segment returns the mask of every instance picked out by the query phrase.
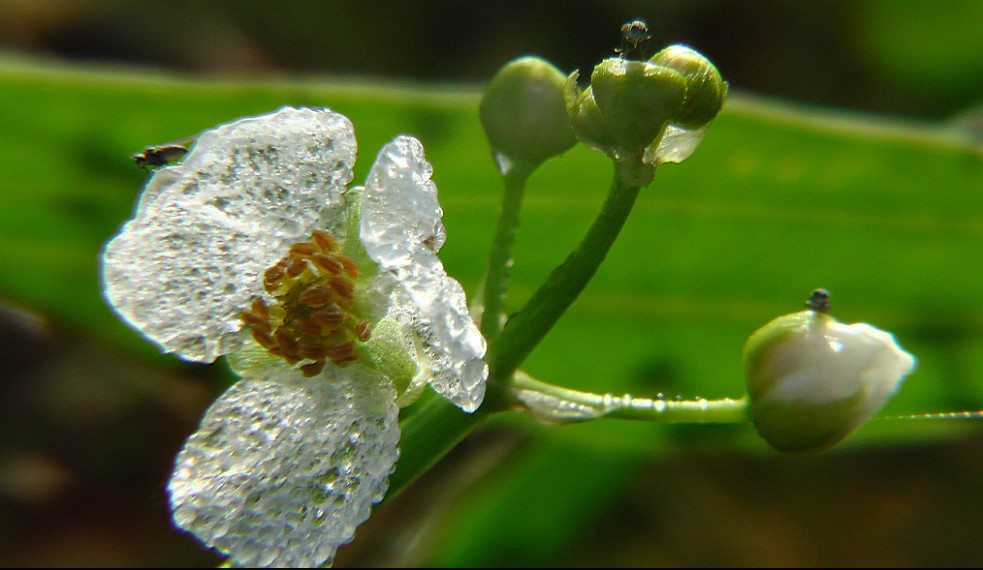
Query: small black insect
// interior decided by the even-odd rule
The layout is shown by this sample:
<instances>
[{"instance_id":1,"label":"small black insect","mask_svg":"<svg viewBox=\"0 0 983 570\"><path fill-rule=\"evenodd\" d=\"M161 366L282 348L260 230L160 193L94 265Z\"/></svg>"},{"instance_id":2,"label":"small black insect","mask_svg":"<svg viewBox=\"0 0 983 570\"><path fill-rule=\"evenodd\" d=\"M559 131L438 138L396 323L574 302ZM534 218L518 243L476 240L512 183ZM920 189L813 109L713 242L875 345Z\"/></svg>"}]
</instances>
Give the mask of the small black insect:
<instances>
[{"instance_id":1,"label":"small black insect","mask_svg":"<svg viewBox=\"0 0 983 570\"><path fill-rule=\"evenodd\" d=\"M641 20L635 20L625 24L621 27L622 39L622 43L621 48L616 49L615 53L619 55L622 59L626 59L637 52L639 59L644 59L646 47L648 42L651 38L647 24Z\"/></svg>"},{"instance_id":2,"label":"small black insect","mask_svg":"<svg viewBox=\"0 0 983 570\"><path fill-rule=\"evenodd\" d=\"M134 162L138 167L145 168L149 167L154 168L166 165L181 159L188 151L186 147L175 144L170 144L158 146L150 147L141 153L133 155Z\"/></svg>"},{"instance_id":3,"label":"small black insect","mask_svg":"<svg viewBox=\"0 0 983 570\"><path fill-rule=\"evenodd\" d=\"M810 297L805 303L807 308L819 313L828 313L830 305L830 293L826 290L821 288L815 290L811 293Z\"/></svg>"}]
</instances>

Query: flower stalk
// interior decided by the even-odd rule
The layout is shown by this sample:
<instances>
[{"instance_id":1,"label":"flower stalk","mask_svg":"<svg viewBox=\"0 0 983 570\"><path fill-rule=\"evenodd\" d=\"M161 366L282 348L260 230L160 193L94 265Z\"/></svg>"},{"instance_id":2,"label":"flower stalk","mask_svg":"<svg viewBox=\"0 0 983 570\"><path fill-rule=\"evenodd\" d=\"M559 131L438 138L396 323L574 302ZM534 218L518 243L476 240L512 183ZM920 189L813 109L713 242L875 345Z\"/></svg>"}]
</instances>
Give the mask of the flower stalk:
<instances>
[{"instance_id":1,"label":"flower stalk","mask_svg":"<svg viewBox=\"0 0 983 570\"><path fill-rule=\"evenodd\" d=\"M728 398L710 400L701 398L669 400L660 395L655 398L637 398L630 395L597 394L563 388L534 379L520 372L516 374L509 388L510 394L518 407L542 421L560 423L586 421L603 417L617 419L663 423L717 424L748 423L747 398L734 399Z\"/></svg>"},{"instance_id":2,"label":"flower stalk","mask_svg":"<svg viewBox=\"0 0 983 570\"><path fill-rule=\"evenodd\" d=\"M540 164L517 160L508 171L503 173L504 193L502 205L490 254L487 272L483 290L483 311L481 321L481 331L487 341L493 339L501 332L505 317L504 302L510 278L513 250L516 234L520 221L519 216L527 183L531 175Z\"/></svg>"},{"instance_id":3,"label":"flower stalk","mask_svg":"<svg viewBox=\"0 0 983 570\"><path fill-rule=\"evenodd\" d=\"M645 179L637 177L637 173L645 168L639 161L635 169L617 164L611 189L601 210L582 240L562 265L558 266L517 315L510 319L498 337L491 342L488 359L491 377L500 381L506 381L523 362L580 294L594 275L616 239L634 205L641 187L637 183Z\"/></svg>"}]
</instances>

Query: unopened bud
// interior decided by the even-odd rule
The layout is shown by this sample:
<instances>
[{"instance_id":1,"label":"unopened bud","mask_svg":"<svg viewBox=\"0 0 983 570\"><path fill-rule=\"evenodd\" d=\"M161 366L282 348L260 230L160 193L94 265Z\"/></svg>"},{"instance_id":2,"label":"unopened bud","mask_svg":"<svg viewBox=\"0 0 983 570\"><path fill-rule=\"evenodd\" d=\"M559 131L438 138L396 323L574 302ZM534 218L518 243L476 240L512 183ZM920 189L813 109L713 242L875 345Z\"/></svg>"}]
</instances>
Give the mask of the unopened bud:
<instances>
[{"instance_id":1,"label":"unopened bud","mask_svg":"<svg viewBox=\"0 0 983 570\"><path fill-rule=\"evenodd\" d=\"M565 76L549 62L537 57L523 57L509 63L498 72L491 82L481 102L480 115L487 138L494 149L512 160L521 160L538 163L560 154L572 147L576 141L564 103Z\"/></svg>"},{"instance_id":2,"label":"unopened bud","mask_svg":"<svg viewBox=\"0 0 983 570\"><path fill-rule=\"evenodd\" d=\"M892 335L866 324L843 325L824 313L811 309L777 318L754 333L744 348L744 366L750 400L750 416L759 434L774 448L781 451L806 451L819 450L835 444L877 412L900 387L903 380L915 367L915 358L901 349Z\"/></svg>"}]
</instances>

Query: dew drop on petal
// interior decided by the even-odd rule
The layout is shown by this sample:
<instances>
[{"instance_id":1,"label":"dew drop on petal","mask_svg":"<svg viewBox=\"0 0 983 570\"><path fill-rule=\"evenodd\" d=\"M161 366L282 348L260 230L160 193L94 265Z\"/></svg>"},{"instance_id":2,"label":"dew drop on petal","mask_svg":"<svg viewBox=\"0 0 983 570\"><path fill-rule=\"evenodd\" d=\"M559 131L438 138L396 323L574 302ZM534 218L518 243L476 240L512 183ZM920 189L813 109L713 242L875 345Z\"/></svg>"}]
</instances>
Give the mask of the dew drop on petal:
<instances>
[{"instance_id":1,"label":"dew drop on petal","mask_svg":"<svg viewBox=\"0 0 983 570\"><path fill-rule=\"evenodd\" d=\"M448 276L436 254L446 239L436 187L431 180L432 168L425 158L422 145L416 138L403 136L396 139L382 149L368 177L361 207L361 239L368 255L386 272L394 276L397 286L396 300L412 317L413 325L431 361L432 369L431 387L466 412L473 412L482 403L488 371L483 359L487 345L469 314L464 291L457 281Z\"/></svg>"},{"instance_id":2,"label":"dew drop on petal","mask_svg":"<svg viewBox=\"0 0 983 570\"><path fill-rule=\"evenodd\" d=\"M181 163L158 169L147 183L134 216L107 245L103 257L103 279L107 299L126 321L166 350L190 360L209 361L237 349L241 344L239 315L250 299L263 293L261 273L284 254L289 244L307 235L321 224L322 213L342 202L341 193L351 178L356 149L353 127L346 117L327 110L283 108L275 113L238 120L203 133Z\"/></svg>"},{"instance_id":3,"label":"dew drop on petal","mask_svg":"<svg viewBox=\"0 0 983 570\"><path fill-rule=\"evenodd\" d=\"M226 392L208 410L198 431L190 437L178 457L169 488L174 523L184 530L196 535L202 542L230 556L238 566L317 567L332 561L336 548L351 541L356 527L369 517L371 506L383 498L398 455L399 431L395 389L387 378L359 366L340 369L329 367L319 377L305 378L298 371L281 368L241 380Z\"/></svg>"}]
</instances>

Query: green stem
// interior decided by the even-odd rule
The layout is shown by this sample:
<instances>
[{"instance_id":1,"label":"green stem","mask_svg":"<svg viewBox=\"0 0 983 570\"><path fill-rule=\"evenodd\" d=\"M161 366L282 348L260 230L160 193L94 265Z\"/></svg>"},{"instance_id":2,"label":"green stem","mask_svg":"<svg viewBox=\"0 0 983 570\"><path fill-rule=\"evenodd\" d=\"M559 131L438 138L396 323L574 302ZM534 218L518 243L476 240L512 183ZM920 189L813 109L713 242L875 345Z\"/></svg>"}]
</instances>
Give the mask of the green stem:
<instances>
[{"instance_id":1,"label":"green stem","mask_svg":"<svg viewBox=\"0 0 983 570\"><path fill-rule=\"evenodd\" d=\"M504 301L510 277L510 270L512 262L512 252L519 223L519 215L527 182L530 176L541 163L535 162L517 161L503 174L504 192L502 205L490 254L486 277L484 284L483 311L481 321L481 330L486 340L492 340L501 332L504 313Z\"/></svg>"},{"instance_id":2,"label":"green stem","mask_svg":"<svg viewBox=\"0 0 983 570\"><path fill-rule=\"evenodd\" d=\"M419 407L414 414L400 422L401 435L400 440L400 457L395 470L389 481L389 490L386 496L386 501L394 497L439 460L485 420L496 412L503 410L506 402L501 391L490 384L484 402L480 408L472 414L467 414L443 398L432 394L424 401L419 403Z\"/></svg>"},{"instance_id":3,"label":"green stem","mask_svg":"<svg viewBox=\"0 0 983 570\"><path fill-rule=\"evenodd\" d=\"M564 263L555 269L549 277L518 314L509 321L498 337L491 342L488 360L493 376L505 382L545 336L560 317L576 299L596 272L620 232L636 200L641 187L651 181L652 170L639 161L616 161L615 177L608 196L601 210L581 242Z\"/></svg>"},{"instance_id":4,"label":"green stem","mask_svg":"<svg viewBox=\"0 0 983 570\"><path fill-rule=\"evenodd\" d=\"M619 419L665 423L745 423L749 421L747 414L748 398L734 399L727 398L721 399L667 400L663 398L636 398L628 394L620 396L582 392L552 385L531 378L520 372L514 376L509 390L516 403L533 416L543 420L564 423L592 420L602 417Z\"/></svg>"}]
</instances>

